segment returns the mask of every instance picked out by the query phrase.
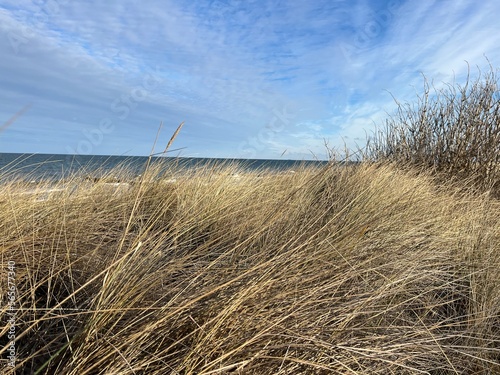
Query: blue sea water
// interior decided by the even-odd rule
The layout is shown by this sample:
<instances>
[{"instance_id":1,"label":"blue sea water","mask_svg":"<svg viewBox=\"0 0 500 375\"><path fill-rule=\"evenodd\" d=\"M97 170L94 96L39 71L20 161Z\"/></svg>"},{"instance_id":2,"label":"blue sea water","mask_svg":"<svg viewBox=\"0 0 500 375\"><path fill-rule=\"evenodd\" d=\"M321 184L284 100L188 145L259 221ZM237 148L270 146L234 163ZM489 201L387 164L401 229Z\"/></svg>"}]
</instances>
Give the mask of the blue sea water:
<instances>
[{"instance_id":1,"label":"blue sea water","mask_svg":"<svg viewBox=\"0 0 500 375\"><path fill-rule=\"evenodd\" d=\"M145 167L148 160L147 156L119 156L85 155L35 154L0 153L0 179L7 179L15 177L20 177L35 180L47 179L58 180L74 174L82 174L86 176L98 177L120 166L125 166L134 173L141 174ZM162 163L165 169L179 168L186 169L194 168L225 163L236 165L244 170L259 170L266 169L276 171L283 171L296 168L301 165L314 166L326 165L327 161L268 160L258 159L227 159L205 158L163 157L152 157L152 163Z\"/></svg>"}]
</instances>

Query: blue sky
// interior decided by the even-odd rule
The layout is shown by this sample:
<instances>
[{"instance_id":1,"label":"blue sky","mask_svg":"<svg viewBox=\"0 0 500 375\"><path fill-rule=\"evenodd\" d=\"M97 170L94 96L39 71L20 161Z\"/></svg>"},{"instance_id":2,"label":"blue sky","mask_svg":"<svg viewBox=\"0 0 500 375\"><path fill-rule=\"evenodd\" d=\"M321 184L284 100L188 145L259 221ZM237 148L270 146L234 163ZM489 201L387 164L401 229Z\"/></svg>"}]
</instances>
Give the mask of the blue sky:
<instances>
[{"instance_id":1,"label":"blue sky","mask_svg":"<svg viewBox=\"0 0 500 375\"><path fill-rule=\"evenodd\" d=\"M326 157L325 141L332 148L363 146L366 138L396 108L393 99L413 101L423 88L422 72L439 87L446 82L461 82L467 74L467 60L475 74L476 66L487 67L486 56L495 68L500 66L499 28L500 1L383 1L293 0L287 1L229 0L197 1L163 0L136 1L0 0L0 152L146 155L150 153L160 122L164 123L156 151L161 151L180 122L186 123L172 147L183 149L171 154L199 157L220 157L306 159ZM15 121L7 124L17 114Z\"/></svg>"}]
</instances>

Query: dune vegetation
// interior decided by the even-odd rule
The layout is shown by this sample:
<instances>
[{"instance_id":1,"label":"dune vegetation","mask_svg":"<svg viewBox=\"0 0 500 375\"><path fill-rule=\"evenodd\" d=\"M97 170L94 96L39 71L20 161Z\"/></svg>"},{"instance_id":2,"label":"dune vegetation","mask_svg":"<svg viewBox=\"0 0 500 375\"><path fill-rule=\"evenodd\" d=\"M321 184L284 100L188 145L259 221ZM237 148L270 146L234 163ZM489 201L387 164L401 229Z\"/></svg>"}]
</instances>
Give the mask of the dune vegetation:
<instances>
[{"instance_id":1,"label":"dune vegetation","mask_svg":"<svg viewBox=\"0 0 500 375\"><path fill-rule=\"evenodd\" d=\"M498 81L498 71L491 67L486 73L479 70L475 79L471 78L470 73L464 84L442 84L438 87L424 77L423 92L414 103L403 103L396 100L397 108L396 112L386 120L386 124L375 134L369 137L367 147L363 150L366 158L370 160L395 162L399 167L417 167L433 172L444 180L463 180L467 185L484 190L488 190L500 198L500 89Z\"/></svg>"},{"instance_id":2,"label":"dune vegetation","mask_svg":"<svg viewBox=\"0 0 500 375\"><path fill-rule=\"evenodd\" d=\"M15 261L17 296L17 366L19 373L56 374L214 374L367 373L493 374L500 372L500 203L486 194L472 194L454 186L437 184L432 176L400 170L390 165L365 163L359 166L331 166L321 169L304 168L293 173L246 173L227 166L202 170L170 181L154 179L155 170L150 170L138 184L120 185L103 182L88 184L75 180L50 193L26 192L26 187L12 182L2 188L0 196L2 261ZM6 290L6 278L2 277L2 291ZM2 316L8 312L4 298Z\"/></svg>"},{"instance_id":3,"label":"dune vegetation","mask_svg":"<svg viewBox=\"0 0 500 375\"><path fill-rule=\"evenodd\" d=\"M451 153L448 159L439 157L453 149L452 142L432 157L432 166L416 157L425 154L414 137L426 129L424 123L414 131L398 132L396 119L362 163L298 168L294 172L244 171L233 165L217 165L191 171L170 170L165 173L159 165L151 166L136 180L125 166L94 182L77 175L65 181L30 184L22 179L5 180L0 187L0 246L3 268L0 280L3 323L15 312L16 373L23 374L405 374L500 374L500 201L495 193L494 167L474 173L472 162L465 160L462 168L435 168L453 156L469 157L470 153ZM1 333L0 358L3 371L13 373L8 358L10 324L6 323ZM7 274L15 271L15 291L13 300Z\"/></svg>"}]
</instances>

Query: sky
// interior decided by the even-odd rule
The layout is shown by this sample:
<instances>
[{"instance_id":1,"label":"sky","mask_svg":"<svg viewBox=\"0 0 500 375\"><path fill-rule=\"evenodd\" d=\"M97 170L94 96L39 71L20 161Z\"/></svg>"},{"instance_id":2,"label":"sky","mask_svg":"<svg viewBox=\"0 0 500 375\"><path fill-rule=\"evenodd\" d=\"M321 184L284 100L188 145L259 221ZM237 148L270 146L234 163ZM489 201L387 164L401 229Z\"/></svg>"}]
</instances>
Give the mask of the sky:
<instances>
[{"instance_id":1,"label":"sky","mask_svg":"<svg viewBox=\"0 0 500 375\"><path fill-rule=\"evenodd\" d=\"M394 100L414 102L423 89L423 74L437 86L464 81L470 65L471 74L488 67L488 60L495 68L500 66L499 24L500 2L463 0L418 1L318 0L261 1L257 0L151 0L145 1L117 0L0 0L0 152L117 155L145 155L162 151L179 124L184 121L184 125L174 142L168 156L279 159L326 159L330 148L335 151L363 148L367 139L397 107Z\"/></svg>"}]
</instances>

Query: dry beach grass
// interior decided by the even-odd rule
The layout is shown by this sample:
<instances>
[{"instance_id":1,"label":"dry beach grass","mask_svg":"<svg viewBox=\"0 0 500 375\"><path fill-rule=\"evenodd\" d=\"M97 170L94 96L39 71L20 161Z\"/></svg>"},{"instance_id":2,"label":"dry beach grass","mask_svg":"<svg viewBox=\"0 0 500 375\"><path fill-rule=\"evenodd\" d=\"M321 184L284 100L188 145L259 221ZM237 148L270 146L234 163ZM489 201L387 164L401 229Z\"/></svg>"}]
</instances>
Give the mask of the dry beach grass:
<instances>
[{"instance_id":1,"label":"dry beach grass","mask_svg":"<svg viewBox=\"0 0 500 375\"><path fill-rule=\"evenodd\" d=\"M500 372L500 202L490 197L435 183L434 177L400 170L388 164L365 164L353 167L330 166L323 169L306 168L285 174L239 172L232 166L205 169L172 183L156 178L158 170L151 168L140 182L118 192L103 181L77 189L59 191L40 200L36 194L20 195L16 181L2 186L0 197L2 262L15 261L17 296L17 373L58 374L323 374L332 373L359 374L492 374ZM6 277L1 278L3 318L5 322ZM6 366L6 334L2 332L2 366Z\"/></svg>"}]
</instances>

